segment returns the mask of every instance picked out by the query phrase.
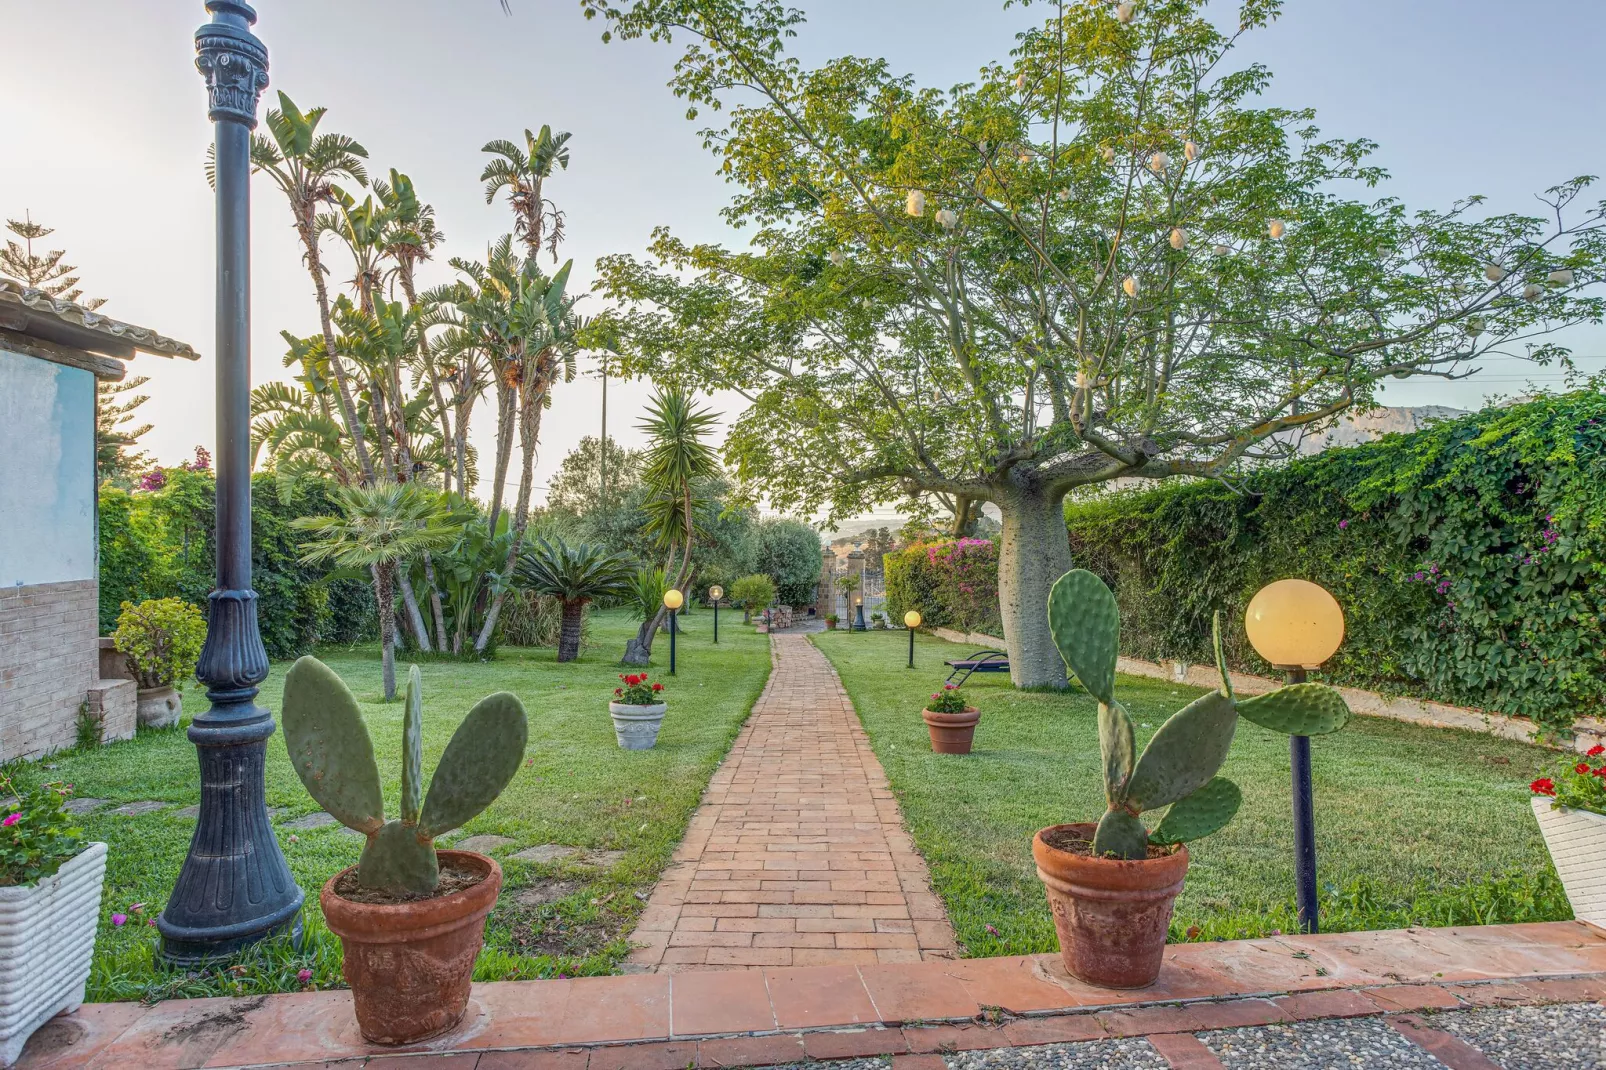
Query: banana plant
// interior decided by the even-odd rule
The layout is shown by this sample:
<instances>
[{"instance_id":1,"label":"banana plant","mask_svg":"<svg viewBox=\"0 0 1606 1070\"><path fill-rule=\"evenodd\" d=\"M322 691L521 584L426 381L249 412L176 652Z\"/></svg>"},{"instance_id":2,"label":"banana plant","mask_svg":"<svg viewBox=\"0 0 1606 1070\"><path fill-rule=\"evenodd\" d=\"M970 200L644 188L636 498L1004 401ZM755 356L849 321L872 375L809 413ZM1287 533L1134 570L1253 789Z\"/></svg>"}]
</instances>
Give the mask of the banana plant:
<instances>
[{"instance_id":1,"label":"banana plant","mask_svg":"<svg viewBox=\"0 0 1606 1070\"><path fill-rule=\"evenodd\" d=\"M1217 773L1229 752L1239 717L1280 733L1309 736L1338 731L1351 715L1341 695L1329 686L1313 683L1293 684L1256 697L1240 698L1234 695L1222 648L1219 613L1214 617L1213 640L1221 687L1197 699L1162 723L1141 754L1136 753L1134 726L1130 715L1114 696L1119 634L1119 612L1113 593L1096 574L1080 569L1065 573L1053 586L1048 605L1049 624L1066 667L1099 703L1098 723L1107 807L1094 835L1093 850L1097 856L1131 860L1145 859L1149 845L1171 845L1198 839L1220 830L1233 818L1241 803L1241 789ZM1169 806L1168 812L1151 833L1141 819L1142 813Z\"/></svg>"}]
</instances>

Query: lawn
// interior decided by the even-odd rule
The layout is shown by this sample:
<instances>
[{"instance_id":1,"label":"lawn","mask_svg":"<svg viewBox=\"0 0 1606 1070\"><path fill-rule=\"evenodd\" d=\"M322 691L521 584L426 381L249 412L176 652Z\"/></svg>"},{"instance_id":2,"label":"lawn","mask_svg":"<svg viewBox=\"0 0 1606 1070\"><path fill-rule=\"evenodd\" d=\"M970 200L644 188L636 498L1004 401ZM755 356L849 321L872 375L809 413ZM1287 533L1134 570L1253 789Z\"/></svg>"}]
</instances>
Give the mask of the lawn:
<instances>
[{"instance_id":1,"label":"lawn","mask_svg":"<svg viewBox=\"0 0 1606 1070\"><path fill-rule=\"evenodd\" d=\"M629 753L616 748L606 705L620 669L616 661L635 626L620 612L593 614L590 645L579 661L559 666L551 649L504 649L489 663L442 660L424 662L424 766L428 775L462 717L484 694L507 689L522 699L531 722L526 763L500 798L456 836L500 835L515 842L495 850L507 879L475 973L481 980L609 973L628 950L627 938L651 888L670 859L702 791L764 685L770 667L767 638L735 626L721 629L719 646L711 645L710 615L696 614L679 639L679 675L669 678L667 635L656 640L653 676L666 682L670 708L655 750ZM302 987L296 976L305 968L320 987L340 984L340 946L322 925L316 893L328 876L357 861L363 840L339 826L294 830L285 823L319 811L291 771L280 734L269 739L266 784L281 847L308 900L304 918L309 938L299 953L283 941L271 942L230 969L177 971L153 965L156 930L146 924L159 913L184 857L195 822L178 810L199 800L196 756L181 729L142 732L136 741L59 754L41 763L17 763L8 770L23 788L45 778L73 783L76 795L110 802L81 821L88 836L111 845L89 1000L109 1000L280 991ZM380 663L374 647L322 652L361 701L386 785L387 812L398 806L402 705L380 703ZM622 853L616 856L575 855L542 864L510 860L511 853L543 843ZM287 663L274 663L260 700L277 711ZM137 816L114 816L115 804L161 800L171 807ZM204 708L205 696L194 686L184 693L189 713ZM112 913L127 914L128 922L115 928Z\"/></svg>"},{"instance_id":2,"label":"lawn","mask_svg":"<svg viewBox=\"0 0 1606 1070\"><path fill-rule=\"evenodd\" d=\"M918 637L915 671L906 670L907 638L903 632L831 633L812 637L836 667L862 719L961 940L972 956L1037 953L1056 948L1053 925L1029 850L1035 830L1054 823L1095 819L1104 809L1094 700L1082 692L1016 692L1003 675L973 676L963 688L983 713L971 756L933 755L919 710L949 670L940 663L971 651L926 635ZM1528 806L1527 781L1554 756L1543 749L1475 733L1423 728L1357 716L1341 732L1312 741L1323 929L1334 931L1431 924L1565 919L1571 914ZM1190 845L1192 862L1173 922L1172 940L1248 937L1295 929L1288 738L1241 720L1223 774L1242 786L1244 805L1226 830ZM1140 747L1164 719L1202 692L1169 682L1122 676L1116 691L1137 722Z\"/></svg>"}]
</instances>

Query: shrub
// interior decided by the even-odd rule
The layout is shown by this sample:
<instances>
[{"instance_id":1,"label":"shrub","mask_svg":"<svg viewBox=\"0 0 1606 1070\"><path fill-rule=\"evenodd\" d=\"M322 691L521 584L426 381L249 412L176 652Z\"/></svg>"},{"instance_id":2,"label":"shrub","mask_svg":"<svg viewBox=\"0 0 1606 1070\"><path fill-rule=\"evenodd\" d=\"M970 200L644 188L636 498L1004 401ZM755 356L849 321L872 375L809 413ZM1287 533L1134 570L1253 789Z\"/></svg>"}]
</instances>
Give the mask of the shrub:
<instances>
[{"instance_id":1,"label":"shrub","mask_svg":"<svg viewBox=\"0 0 1606 1070\"><path fill-rule=\"evenodd\" d=\"M753 569L774 579L780 603L796 606L813 605L823 557L819 534L813 527L799 521L785 518L774 518L761 521L753 529Z\"/></svg>"},{"instance_id":2,"label":"shrub","mask_svg":"<svg viewBox=\"0 0 1606 1070\"><path fill-rule=\"evenodd\" d=\"M28 886L55 873L61 865L83 849L84 837L64 807L65 800L71 793L71 787L53 783L40 785L17 801L15 806L0 807L0 887ZM10 778L0 773L0 797L16 796L17 792Z\"/></svg>"},{"instance_id":3,"label":"shrub","mask_svg":"<svg viewBox=\"0 0 1606 1070\"><path fill-rule=\"evenodd\" d=\"M996 545L991 540L964 538L914 543L904 550L886 555L884 561L888 619L900 619L910 608L921 612L925 625L1000 635L1002 626L998 605Z\"/></svg>"},{"instance_id":4,"label":"shrub","mask_svg":"<svg viewBox=\"0 0 1606 1070\"><path fill-rule=\"evenodd\" d=\"M775 603L777 592L776 584L769 576L761 574L752 574L740 578L733 583L728 593L730 600L744 609L744 620L750 620L753 613L761 611Z\"/></svg>"},{"instance_id":5,"label":"shrub","mask_svg":"<svg viewBox=\"0 0 1606 1070\"><path fill-rule=\"evenodd\" d=\"M137 605L124 601L113 638L117 649L124 654L142 690L179 685L193 675L207 632L207 626L198 608L178 598L164 598L145 601Z\"/></svg>"}]
</instances>

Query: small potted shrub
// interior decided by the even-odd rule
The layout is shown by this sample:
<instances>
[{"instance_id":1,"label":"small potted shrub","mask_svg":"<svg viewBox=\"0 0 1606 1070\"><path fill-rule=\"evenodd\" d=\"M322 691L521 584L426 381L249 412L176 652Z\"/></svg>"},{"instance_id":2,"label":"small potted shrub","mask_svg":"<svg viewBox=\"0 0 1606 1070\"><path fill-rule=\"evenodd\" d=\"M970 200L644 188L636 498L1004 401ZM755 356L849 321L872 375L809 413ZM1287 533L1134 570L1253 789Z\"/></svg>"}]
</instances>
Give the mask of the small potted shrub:
<instances>
[{"instance_id":1,"label":"small potted shrub","mask_svg":"<svg viewBox=\"0 0 1606 1070\"><path fill-rule=\"evenodd\" d=\"M1530 784L1532 808L1576 918L1606 928L1606 804L1606 747L1596 744L1581 757L1574 754L1560 759L1553 777L1540 777Z\"/></svg>"},{"instance_id":2,"label":"small potted shrub","mask_svg":"<svg viewBox=\"0 0 1606 1070\"><path fill-rule=\"evenodd\" d=\"M967 754L971 752L975 729L979 719L979 710L968 705L957 686L945 683L939 692L932 694L927 707L922 710L922 717L928 728L932 750L936 753L955 754Z\"/></svg>"},{"instance_id":3,"label":"small potted shrub","mask_svg":"<svg viewBox=\"0 0 1606 1070\"><path fill-rule=\"evenodd\" d=\"M63 805L71 787L48 783L0 808L0 1066L11 1067L34 1031L59 1013L75 1011L82 1004L91 966L107 853L106 843L86 842ZM17 795L10 780L0 773L0 799Z\"/></svg>"},{"instance_id":4,"label":"small potted shrub","mask_svg":"<svg viewBox=\"0 0 1606 1070\"><path fill-rule=\"evenodd\" d=\"M1067 667L1099 704L1098 723L1108 809L1097 823L1058 824L1037 832L1032 850L1051 905L1065 969L1083 982L1110 988L1143 988L1158 978L1174 899L1181 890L1190 859L1185 843L1214 833L1231 821L1242 799L1237 785L1215 774L1227 756L1239 716L1272 730L1307 736L1338 730L1350 714L1339 692L1318 683L1295 684L1245 700L1234 697L1223 656L1217 615L1214 639L1222 686L1191 703L1162 724L1139 755L1132 719L1114 697L1119 625L1116 599L1101 579L1086 570L1072 570L1055 582L1048 605L1049 624ZM1169 805L1168 813L1151 832L1141 819L1142 813Z\"/></svg>"},{"instance_id":5,"label":"small potted shrub","mask_svg":"<svg viewBox=\"0 0 1606 1070\"><path fill-rule=\"evenodd\" d=\"M344 970L362 1037L375 1044L404 1046L455 1028L466 1012L475 959L483 943L485 920L502 886L502 873L495 859L470 851L435 850L434 839L472 819L495 800L523 762L528 730L525 712L516 696L503 692L481 699L461 722L437 764L426 795L422 775L421 675L417 666L410 667L403 720L403 755L399 818L386 820L374 750L357 703L341 679L314 657L301 657L286 675L281 722L291 763L310 795L333 817L367 837L359 862L330 878L321 890L320 903L329 929L342 940Z\"/></svg>"},{"instance_id":6,"label":"small potted shrub","mask_svg":"<svg viewBox=\"0 0 1606 1070\"><path fill-rule=\"evenodd\" d=\"M139 726L157 728L177 725L182 713L181 697L177 687L193 675L206 635L206 623L198 608L178 598L162 598L138 603L123 602L113 638L116 647L124 656L138 683L137 716Z\"/></svg>"},{"instance_id":7,"label":"small potted shrub","mask_svg":"<svg viewBox=\"0 0 1606 1070\"><path fill-rule=\"evenodd\" d=\"M836 630L841 618L835 613L826 614L824 619L827 630Z\"/></svg>"},{"instance_id":8,"label":"small potted shrub","mask_svg":"<svg viewBox=\"0 0 1606 1070\"><path fill-rule=\"evenodd\" d=\"M609 708L615 730L617 745L626 750L649 750L655 745L667 707L662 683L649 681L647 673L619 675L623 685L615 689Z\"/></svg>"}]
</instances>

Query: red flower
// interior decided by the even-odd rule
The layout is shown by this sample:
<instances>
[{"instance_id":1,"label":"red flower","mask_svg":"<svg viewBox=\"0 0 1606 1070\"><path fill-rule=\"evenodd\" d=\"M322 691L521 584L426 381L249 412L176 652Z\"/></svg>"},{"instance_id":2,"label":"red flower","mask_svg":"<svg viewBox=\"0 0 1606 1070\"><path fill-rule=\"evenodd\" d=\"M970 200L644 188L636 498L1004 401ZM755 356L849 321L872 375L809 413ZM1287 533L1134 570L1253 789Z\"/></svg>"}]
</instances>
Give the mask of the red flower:
<instances>
[{"instance_id":1,"label":"red flower","mask_svg":"<svg viewBox=\"0 0 1606 1070\"><path fill-rule=\"evenodd\" d=\"M1530 785L1530 789L1533 793L1542 795L1551 796L1555 796L1555 786L1553 781L1549 778L1541 778L1534 780Z\"/></svg>"},{"instance_id":2,"label":"red flower","mask_svg":"<svg viewBox=\"0 0 1606 1070\"><path fill-rule=\"evenodd\" d=\"M616 688L614 692L615 695L622 695L622 688Z\"/></svg>"},{"instance_id":3,"label":"red flower","mask_svg":"<svg viewBox=\"0 0 1606 1070\"><path fill-rule=\"evenodd\" d=\"M1594 770L1594 776L1606 777L1606 764Z\"/></svg>"},{"instance_id":4,"label":"red flower","mask_svg":"<svg viewBox=\"0 0 1606 1070\"><path fill-rule=\"evenodd\" d=\"M1580 762L1575 767L1575 772L1582 775L1588 775L1591 771L1588 763Z\"/></svg>"},{"instance_id":5,"label":"red flower","mask_svg":"<svg viewBox=\"0 0 1606 1070\"><path fill-rule=\"evenodd\" d=\"M663 690L663 685L660 683L655 683L652 685L652 689L655 693Z\"/></svg>"},{"instance_id":6,"label":"red flower","mask_svg":"<svg viewBox=\"0 0 1606 1070\"><path fill-rule=\"evenodd\" d=\"M1596 744L1587 751L1585 755L1592 757L1598 756L1606 752L1606 745Z\"/></svg>"}]
</instances>

